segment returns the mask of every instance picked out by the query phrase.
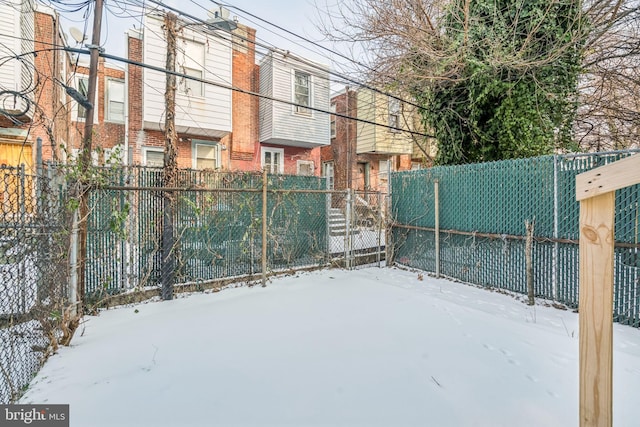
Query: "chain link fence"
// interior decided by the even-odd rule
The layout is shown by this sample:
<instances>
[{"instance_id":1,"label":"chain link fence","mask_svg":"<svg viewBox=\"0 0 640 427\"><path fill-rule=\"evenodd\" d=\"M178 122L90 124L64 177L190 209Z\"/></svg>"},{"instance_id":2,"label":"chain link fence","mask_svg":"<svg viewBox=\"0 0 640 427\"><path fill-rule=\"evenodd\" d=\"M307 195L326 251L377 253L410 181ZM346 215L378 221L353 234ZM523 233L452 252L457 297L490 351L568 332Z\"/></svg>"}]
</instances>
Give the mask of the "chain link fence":
<instances>
[{"instance_id":1,"label":"chain link fence","mask_svg":"<svg viewBox=\"0 0 640 427\"><path fill-rule=\"evenodd\" d=\"M176 188L162 188L163 169L140 167L115 168L103 173L108 182L91 193L85 278L87 303L100 304L111 296L136 290L155 289L164 285L163 266L170 264L173 286L187 285L191 288L231 279L259 280L264 269L267 275L290 270L323 266L333 263L354 266L363 262L365 254L369 262L384 260L384 197L377 193L334 192L326 190L326 179L312 176L268 175L265 184L262 174L208 171L179 170ZM164 213L163 199L168 195L175 202L171 235L163 229ZM171 239L170 250L163 243L164 239ZM342 225L336 226L336 217Z\"/></svg>"},{"instance_id":2,"label":"chain link fence","mask_svg":"<svg viewBox=\"0 0 640 427\"><path fill-rule=\"evenodd\" d=\"M141 298L164 293L165 288L195 290L235 281L252 282L276 273L334 265L352 268L365 264L382 263L385 257L386 196L376 192L328 191L326 179L306 176L266 175L251 173L179 170L175 188L163 188L163 169L114 166L92 168L84 178L91 181L84 271L77 270L81 256L71 256L80 250L77 221L78 199L70 196L74 190L67 187L80 179L79 170L74 164L45 167L31 175L23 168L0 167L0 327L0 403L16 401L49 354L55 351L65 332L73 295L79 295L73 283L82 283L77 275L83 275L85 314L99 306L111 304L111 297L128 297L142 291ZM166 216L167 199L171 200L171 217ZM168 217L172 227L164 227Z\"/></svg>"},{"instance_id":3,"label":"chain link fence","mask_svg":"<svg viewBox=\"0 0 640 427\"><path fill-rule=\"evenodd\" d=\"M381 265L385 259L386 219L386 194L378 192L348 191L331 192L328 204L328 219L330 242L330 252L333 263L348 268L355 268L372 264Z\"/></svg>"},{"instance_id":4,"label":"chain link fence","mask_svg":"<svg viewBox=\"0 0 640 427\"><path fill-rule=\"evenodd\" d=\"M61 190L64 184L59 178L55 168L43 168L36 176L22 166L17 167L0 166L0 394L0 403L12 402L18 398L49 354L56 349L58 340L61 334L60 323L65 314L67 285L68 255L67 216Z\"/></svg>"},{"instance_id":5,"label":"chain link fence","mask_svg":"<svg viewBox=\"0 0 640 427\"><path fill-rule=\"evenodd\" d=\"M633 151L555 156L459 166L437 167L425 170L396 173L392 175L392 226L390 252L394 261L407 266L433 272L439 270L444 275L478 285L526 294L526 222L533 223L532 263L535 295L565 304L574 309L578 304L578 240L579 204L575 199L575 175L630 155ZM634 186L616 192L614 319L618 322L640 327L640 259L638 255L640 186ZM439 207L440 250L436 255L435 223L436 203ZM439 186L439 199L435 198L435 182Z\"/></svg>"}]
</instances>

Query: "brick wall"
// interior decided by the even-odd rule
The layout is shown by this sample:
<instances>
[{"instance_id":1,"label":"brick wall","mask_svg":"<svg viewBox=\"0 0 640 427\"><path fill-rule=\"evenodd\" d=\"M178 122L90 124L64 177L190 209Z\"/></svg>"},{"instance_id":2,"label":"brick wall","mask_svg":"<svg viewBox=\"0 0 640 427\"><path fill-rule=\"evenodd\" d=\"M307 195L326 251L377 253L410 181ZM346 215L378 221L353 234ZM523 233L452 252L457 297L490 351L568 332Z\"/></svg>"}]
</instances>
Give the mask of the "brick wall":
<instances>
[{"instance_id":1,"label":"brick wall","mask_svg":"<svg viewBox=\"0 0 640 427\"><path fill-rule=\"evenodd\" d=\"M125 79L125 73L124 69L105 64L104 58L99 58L98 67L96 101L93 105L97 107L97 121L94 121L93 128L92 149L110 149L117 145L123 146L125 142L125 126L123 122L115 122L107 121L107 80L110 78L121 80ZM84 120L77 120L77 117L71 117L71 122L77 136L73 138L70 144L71 148L81 148L85 125ZM76 66L76 74L89 75L89 68L85 66ZM75 80L68 83L71 86L75 85Z\"/></svg>"},{"instance_id":2,"label":"brick wall","mask_svg":"<svg viewBox=\"0 0 640 427\"><path fill-rule=\"evenodd\" d=\"M18 126L5 118L0 118L0 127L17 128L29 131L27 139L24 143L33 147L31 160L34 165L36 152L35 145L37 138L41 138L43 142L43 160L52 160L60 158L60 144L68 142L71 138L70 133L68 97L64 94L64 89L55 79L63 81L67 79L63 73L66 69L61 66L62 59L69 65L68 58L64 52L59 50L50 50L51 45L65 45L60 34L59 21L56 15L50 13L35 11L33 15L34 19L34 50L38 51L38 55L33 57L35 72L33 77L36 87L33 93L33 103L31 107L32 119L20 118L24 125Z\"/></svg>"},{"instance_id":3,"label":"brick wall","mask_svg":"<svg viewBox=\"0 0 640 427\"><path fill-rule=\"evenodd\" d=\"M334 161L334 189L345 189L349 187L358 190L364 190L367 185L365 181L365 164L369 163L369 178L368 187L375 190L386 191L386 183L384 179L380 180L380 162L391 160L391 167L392 171L411 169L411 155L396 156L385 154L356 154L357 136L357 121L341 117L336 117L336 137L331 139L331 146L321 148L321 162ZM331 101L336 107L336 112L351 117L357 117L357 93L349 89L348 96L346 91L333 97Z\"/></svg>"},{"instance_id":4,"label":"brick wall","mask_svg":"<svg viewBox=\"0 0 640 427\"><path fill-rule=\"evenodd\" d=\"M132 157L131 162L134 164L142 164L142 154L141 147L144 141L143 128L143 79L143 68L129 63L128 68L128 120L129 146L131 147ZM138 62L143 62L143 43L142 38L136 35L134 31L130 31L127 36L128 59Z\"/></svg>"},{"instance_id":5,"label":"brick wall","mask_svg":"<svg viewBox=\"0 0 640 427\"><path fill-rule=\"evenodd\" d=\"M256 142L258 138L258 97L236 91L232 91L232 133L221 141L228 147L230 159L230 169L252 170L256 152ZM238 23L238 29L234 31L232 66L232 82L234 87L253 92L258 92L258 67L255 63L255 36L256 30Z\"/></svg>"}]
</instances>

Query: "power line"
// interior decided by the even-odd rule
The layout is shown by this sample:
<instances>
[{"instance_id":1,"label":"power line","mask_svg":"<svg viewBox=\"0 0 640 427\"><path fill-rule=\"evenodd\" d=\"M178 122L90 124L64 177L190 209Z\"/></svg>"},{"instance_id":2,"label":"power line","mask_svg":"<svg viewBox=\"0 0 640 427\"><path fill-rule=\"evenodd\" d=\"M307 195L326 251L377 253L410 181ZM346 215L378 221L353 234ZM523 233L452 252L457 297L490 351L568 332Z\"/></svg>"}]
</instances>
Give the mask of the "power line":
<instances>
[{"instance_id":1,"label":"power line","mask_svg":"<svg viewBox=\"0 0 640 427\"><path fill-rule=\"evenodd\" d=\"M422 110L423 107L392 94L366 84L345 75L321 66L320 65L287 51L287 55L306 65L323 71L336 76L362 87L384 95ZM181 10L168 5L158 0L147 0L150 2L164 8L202 24L208 25L207 21L187 13ZM283 51L273 46L266 45L237 34L232 35L229 39L224 36L215 32L212 32L214 36L219 37L232 43L235 43L232 37L236 37L242 40L253 43L258 46L262 47L271 51L276 50ZM359 65L361 65L346 56L346 58Z\"/></svg>"},{"instance_id":2,"label":"power line","mask_svg":"<svg viewBox=\"0 0 640 427\"><path fill-rule=\"evenodd\" d=\"M352 120L385 128L414 135L433 138L434 136L410 130L406 130L391 126L378 123L372 121L333 112L315 107L300 104L247 90L224 84L174 71L170 71L160 67L101 52L99 56L109 59L145 68L166 74L172 74L176 76L225 89L238 92L276 102L297 107L304 108L311 111L314 111ZM80 54L90 54L89 50L84 49L70 48L66 47L67 51Z\"/></svg>"},{"instance_id":3,"label":"power line","mask_svg":"<svg viewBox=\"0 0 640 427\"><path fill-rule=\"evenodd\" d=\"M322 45L274 23L233 5L221 3L214 0L208 0L211 2L221 7L225 7L239 11L258 20L274 27L288 34L298 38L319 48L344 59L368 70L374 72L379 72L379 71L365 64L339 52ZM330 72L333 74L349 82L387 96L423 110L423 107L389 93L384 92L379 89L371 87L364 83L358 81L336 72ZM331 59L331 58L325 55L326 59ZM395 77L394 81L399 83Z\"/></svg>"}]
</instances>

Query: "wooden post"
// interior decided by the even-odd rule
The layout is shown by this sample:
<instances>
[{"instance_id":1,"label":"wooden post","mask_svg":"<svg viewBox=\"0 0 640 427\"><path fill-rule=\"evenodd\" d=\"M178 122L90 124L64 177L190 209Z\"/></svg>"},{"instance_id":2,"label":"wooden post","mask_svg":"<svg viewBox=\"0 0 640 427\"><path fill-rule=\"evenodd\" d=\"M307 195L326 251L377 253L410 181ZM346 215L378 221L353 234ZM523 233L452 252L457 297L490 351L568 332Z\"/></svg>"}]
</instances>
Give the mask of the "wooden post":
<instances>
[{"instance_id":1,"label":"wooden post","mask_svg":"<svg viewBox=\"0 0 640 427\"><path fill-rule=\"evenodd\" d=\"M434 192L435 226L435 268L436 278L440 278L440 233L439 202L439 180L434 180Z\"/></svg>"},{"instance_id":2,"label":"wooden post","mask_svg":"<svg viewBox=\"0 0 640 427\"><path fill-rule=\"evenodd\" d=\"M613 364L613 295L615 190L640 183L640 156L636 155L583 173L576 176L576 199L580 201L579 248L580 261L579 272L580 287L579 294L579 332L580 411L579 418L581 427L611 427L613 420L612 372Z\"/></svg>"},{"instance_id":3,"label":"wooden post","mask_svg":"<svg viewBox=\"0 0 640 427\"><path fill-rule=\"evenodd\" d=\"M268 177L267 170L266 166L263 170L262 200L262 273L261 277L262 283L262 287L266 287L267 269L267 195Z\"/></svg>"},{"instance_id":4,"label":"wooden post","mask_svg":"<svg viewBox=\"0 0 640 427\"><path fill-rule=\"evenodd\" d=\"M612 425L612 360L613 285L614 211L615 191L580 201L580 241L579 245L580 263L579 275L580 285L579 300L580 362L580 425L584 427L589 426L600 427Z\"/></svg>"}]
</instances>

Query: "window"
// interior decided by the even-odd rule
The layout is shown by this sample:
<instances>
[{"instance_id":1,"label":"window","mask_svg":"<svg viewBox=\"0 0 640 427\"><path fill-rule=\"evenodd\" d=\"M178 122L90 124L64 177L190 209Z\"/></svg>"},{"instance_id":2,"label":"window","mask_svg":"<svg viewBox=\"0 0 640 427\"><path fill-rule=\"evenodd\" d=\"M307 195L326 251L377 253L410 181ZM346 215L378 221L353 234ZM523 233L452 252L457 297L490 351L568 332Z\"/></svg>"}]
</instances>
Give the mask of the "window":
<instances>
[{"instance_id":1,"label":"window","mask_svg":"<svg viewBox=\"0 0 640 427\"><path fill-rule=\"evenodd\" d=\"M88 98L88 77L82 76L77 77L77 89L80 93L82 95L86 98ZM77 120L86 120L86 109L82 106L77 103L77 101L74 101L77 106Z\"/></svg>"},{"instance_id":2,"label":"window","mask_svg":"<svg viewBox=\"0 0 640 427\"><path fill-rule=\"evenodd\" d=\"M81 75L77 74L75 77L75 86L76 90L86 98L88 98L88 84L89 78L85 75ZM86 109L82 106L75 100L71 100L72 114L72 119L79 121L84 121L86 117ZM98 97L95 95L94 100L93 108L94 114L94 122L98 122ZM96 91L97 89L97 83L96 85Z\"/></svg>"},{"instance_id":3,"label":"window","mask_svg":"<svg viewBox=\"0 0 640 427\"><path fill-rule=\"evenodd\" d=\"M58 56L59 54L59 80L62 82L67 82L66 68L66 64L67 54L65 51L59 51ZM66 103L66 90L60 85L56 85L58 86L58 90L60 94L60 100L62 103Z\"/></svg>"},{"instance_id":4,"label":"window","mask_svg":"<svg viewBox=\"0 0 640 427\"><path fill-rule=\"evenodd\" d=\"M179 64L178 71L191 77L202 79L204 78L204 56L205 50L203 44L190 40L183 39L178 43L177 64ZM180 78L179 91L189 96L196 96L200 97L204 96L204 86L202 82L185 78Z\"/></svg>"},{"instance_id":5,"label":"window","mask_svg":"<svg viewBox=\"0 0 640 427\"><path fill-rule=\"evenodd\" d=\"M269 173L284 173L284 150L276 148L262 148L261 151L262 164L262 168L266 168Z\"/></svg>"},{"instance_id":6,"label":"window","mask_svg":"<svg viewBox=\"0 0 640 427\"><path fill-rule=\"evenodd\" d=\"M400 132L399 127L400 129L400 101L397 99L389 97L388 105L389 115L389 126L396 129L390 129L391 132Z\"/></svg>"},{"instance_id":7,"label":"window","mask_svg":"<svg viewBox=\"0 0 640 427\"><path fill-rule=\"evenodd\" d=\"M152 167L164 167L164 151L160 148L148 147L143 148L144 158L144 162L145 166Z\"/></svg>"},{"instance_id":8,"label":"window","mask_svg":"<svg viewBox=\"0 0 640 427\"><path fill-rule=\"evenodd\" d=\"M311 111L307 107L311 106L311 78L310 74L295 70L294 75L294 97L293 102L300 105L294 106L294 113L311 115Z\"/></svg>"},{"instance_id":9,"label":"window","mask_svg":"<svg viewBox=\"0 0 640 427\"><path fill-rule=\"evenodd\" d=\"M125 92L124 81L113 79L107 79L107 86L106 101L107 105L106 120L112 122L124 123L124 98Z\"/></svg>"},{"instance_id":10,"label":"window","mask_svg":"<svg viewBox=\"0 0 640 427\"><path fill-rule=\"evenodd\" d=\"M380 162L379 160L379 178L384 181L388 180L390 166L389 161L385 160L381 160Z\"/></svg>"},{"instance_id":11,"label":"window","mask_svg":"<svg viewBox=\"0 0 640 427\"><path fill-rule=\"evenodd\" d=\"M314 174L314 162L310 161L298 160L297 163L297 175L309 176L313 176Z\"/></svg>"},{"instance_id":12,"label":"window","mask_svg":"<svg viewBox=\"0 0 640 427\"><path fill-rule=\"evenodd\" d=\"M327 183L329 191L334 189L334 163L332 162L326 162L322 164L323 168L323 177L327 178L328 184Z\"/></svg>"},{"instance_id":13,"label":"window","mask_svg":"<svg viewBox=\"0 0 640 427\"><path fill-rule=\"evenodd\" d=\"M336 120L336 116L333 114L331 115L330 128L330 136L331 138L335 138L337 133ZM333 113L336 113L336 104L331 103L330 110Z\"/></svg>"},{"instance_id":14,"label":"window","mask_svg":"<svg viewBox=\"0 0 640 427\"><path fill-rule=\"evenodd\" d=\"M219 145L209 142L201 142L193 141L194 145L194 168L200 170L208 169L213 170L217 169L220 165Z\"/></svg>"}]
</instances>

